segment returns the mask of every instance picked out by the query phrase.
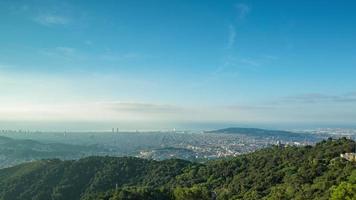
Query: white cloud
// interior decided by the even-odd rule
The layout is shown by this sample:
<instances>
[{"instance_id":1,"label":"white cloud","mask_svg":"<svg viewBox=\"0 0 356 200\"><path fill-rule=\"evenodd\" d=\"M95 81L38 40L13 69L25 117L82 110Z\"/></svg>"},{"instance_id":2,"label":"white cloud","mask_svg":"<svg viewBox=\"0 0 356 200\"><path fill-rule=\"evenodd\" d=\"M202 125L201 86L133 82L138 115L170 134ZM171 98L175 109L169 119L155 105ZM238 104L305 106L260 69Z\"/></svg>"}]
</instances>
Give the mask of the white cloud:
<instances>
[{"instance_id":1,"label":"white cloud","mask_svg":"<svg viewBox=\"0 0 356 200\"><path fill-rule=\"evenodd\" d=\"M177 106L162 104L141 103L131 102L84 102L78 103L72 102L74 103L48 104L40 104L34 103L30 104L26 103L18 103L14 104L10 103L0 105L1 120L18 120L51 121L55 120L78 121L115 121L119 120L132 121L161 121L181 119L185 117L189 118L186 113L182 113L184 109Z\"/></svg>"},{"instance_id":2,"label":"white cloud","mask_svg":"<svg viewBox=\"0 0 356 200\"><path fill-rule=\"evenodd\" d=\"M168 100L162 102L151 97L155 94L147 82L143 80L115 74L90 76L86 74L75 75L71 74L60 75L52 74L6 73L0 71L0 121L36 121L40 122L53 121L112 122L122 121L140 122L148 124L152 121L161 122L225 122L259 122L270 121L274 122L293 121L303 121L309 122L326 120L331 121L341 119L345 121L356 120L355 104L356 100L356 93L352 92L338 95L312 94L290 97L290 99L278 99L284 101L274 105L263 103L254 105L250 102L245 105L204 105L204 99L200 102L192 105L173 103ZM317 103L311 104L302 102L328 102L334 106L327 106ZM71 52L71 49L59 48L65 51ZM303 103L293 103L297 101ZM132 94L141 94L136 96Z\"/></svg>"},{"instance_id":3,"label":"white cloud","mask_svg":"<svg viewBox=\"0 0 356 200\"><path fill-rule=\"evenodd\" d=\"M264 105L250 106L196 106L192 107L153 103L127 102L107 101L109 102L85 102L54 104L30 104L26 103L6 104L1 104L0 109L0 121L39 122L43 123L52 122L70 122L103 123L119 122L125 124L135 123L134 128L141 128L141 126L154 123L161 123L161 125L165 123L202 122L223 122L240 123L251 122L255 123L312 122L348 122L355 119L356 113L347 107L332 107L325 109L325 107L315 107L315 105L293 106L282 106L278 105L272 106L262 106Z\"/></svg>"}]
</instances>

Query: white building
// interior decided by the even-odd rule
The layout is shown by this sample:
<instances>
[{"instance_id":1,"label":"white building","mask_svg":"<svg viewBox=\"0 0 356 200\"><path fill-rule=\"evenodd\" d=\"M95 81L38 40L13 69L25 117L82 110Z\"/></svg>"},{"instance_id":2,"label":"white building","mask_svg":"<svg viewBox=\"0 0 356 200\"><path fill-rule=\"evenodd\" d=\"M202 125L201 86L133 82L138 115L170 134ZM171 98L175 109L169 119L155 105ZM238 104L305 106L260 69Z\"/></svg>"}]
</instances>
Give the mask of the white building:
<instances>
[{"instance_id":1,"label":"white building","mask_svg":"<svg viewBox=\"0 0 356 200\"><path fill-rule=\"evenodd\" d=\"M356 162L356 153L347 153L343 154L340 154L340 158L341 157L349 161L353 161Z\"/></svg>"}]
</instances>

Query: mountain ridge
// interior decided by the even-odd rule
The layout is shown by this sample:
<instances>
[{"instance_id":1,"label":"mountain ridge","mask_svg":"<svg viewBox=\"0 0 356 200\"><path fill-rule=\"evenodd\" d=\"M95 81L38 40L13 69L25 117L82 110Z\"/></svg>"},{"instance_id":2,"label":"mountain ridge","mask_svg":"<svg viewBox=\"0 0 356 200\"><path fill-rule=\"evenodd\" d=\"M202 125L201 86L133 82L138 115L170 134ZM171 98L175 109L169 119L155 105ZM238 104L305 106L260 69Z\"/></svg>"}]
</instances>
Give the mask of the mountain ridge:
<instances>
[{"instance_id":1,"label":"mountain ridge","mask_svg":"<svg viewBox=\"0 0 356 200\"><path fill-rule=\"evenodd\" d=\"M15 139L8 137L0 136L0 168L7 167L22 163L45 158L49 159L51 158L70 159L83 157L85 155L89 155L95 150L99 150L99 148L93 145L91 146L73 145L69 144L57 143L45 143L34 140L26 139Z\"/></svg>"},{"instance_id":2,"label":"mountain ridge","mask_svg":"<svg viewBox=\"0 0 356 200\"><path fill-rule=\"evenodd\" d=\"M275 130L258 128L254 128L234 127L227 127L229 128L217 129L218 130L205 131L205 133L227 134L238 134L250 136L255 137L276 137L285 138L289 137L294 139L299 138L299 139L308 137L309 138L314 138L314 134L294 132L283 130Z\"/></svg>"}]
</instances>

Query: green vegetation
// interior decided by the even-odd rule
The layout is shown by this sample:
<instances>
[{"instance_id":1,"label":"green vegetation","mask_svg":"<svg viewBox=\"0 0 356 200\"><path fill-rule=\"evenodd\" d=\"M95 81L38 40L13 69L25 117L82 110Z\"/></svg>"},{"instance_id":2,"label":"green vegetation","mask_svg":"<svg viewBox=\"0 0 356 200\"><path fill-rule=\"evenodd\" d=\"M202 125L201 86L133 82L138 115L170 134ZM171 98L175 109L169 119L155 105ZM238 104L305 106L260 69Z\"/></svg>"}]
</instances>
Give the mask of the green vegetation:
<instances>
[{"instance_id":1,"label":"green vegetation","mask_svg":"<svg viewBox=\"0 0 356 200\"><path fill-rule=\"evenodd\" d=\"M2 136L0 136L0 168L12 166L26 162L43 159L55 158L64 159L75 159L94 154L98 152L105 152L105 149L103 149L94 145L88 146L83 146L66 144L56 143L43 143L32 140L28 140L14 139Z\"/></svg>"},{"instance_id":2,"label":"green vegetation","mask_svg":"<svg viewBox=\"0 0 356 200\"><path fill-rule=\"evenodd\" d=\"M211 199L226 200L230 199L257 200L282 200L286 199L304 200L308 199L356 200L356 163L350 162L339 157L340 153L352 151L355 142L343 138L338 140L327 140L319 143L315 146L297 147L273 147L264 149L234 158L211 161L201 164L176 159L160 161L147 160L129 157L118 158L114 157L91 157L75 161L45 160L19 165L14 167L0 170L0 200L17 200L21 199L44 200L50 199L61 200L79 199L84 200L140 200L144 199L151 200L200 200Z\"/></svg>"},{"instance_id":3,"label":"green vegetation","mask_svg":"<svg viewBox=\"0 0 356 200\"><path fill-rule=\"evenodd\" d=\"M348 179L348 181L344 181L342 182L337 186L335 187L334 185L332 188L331 200L352 200L356 199L356 170L354 170L352 174Z\"/></svg>"}]
</instances>

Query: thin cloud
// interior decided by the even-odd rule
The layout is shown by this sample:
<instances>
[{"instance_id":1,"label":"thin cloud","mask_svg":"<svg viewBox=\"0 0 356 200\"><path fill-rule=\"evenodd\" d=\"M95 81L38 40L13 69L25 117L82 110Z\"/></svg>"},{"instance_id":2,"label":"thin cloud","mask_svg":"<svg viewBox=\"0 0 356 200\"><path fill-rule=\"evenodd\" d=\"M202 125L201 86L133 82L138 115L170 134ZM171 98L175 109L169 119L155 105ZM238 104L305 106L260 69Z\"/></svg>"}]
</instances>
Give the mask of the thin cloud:
<instances>
[{"instance_id":1,"label":"thin cloud","mask_svg":"<svg viewBox=\"0 0 356 200\"><path fill-rule=\"evenodd\" d=\"M250 6L249 6L245 4L240 4L242 3L234 5L237 12L237 17L238 21L244 20L250 12L251 9ZM236 39L236 27L234 23L228 26L228 37L227 48L229 49L233 47L235 43Z\"/></svg>"},{"instance_id":2,"label":"thin cloud","mask_svg":"<svg viewBox=\"0 0 356 200\"><path fill-rule=\"evenodd\" d=\"M106 61L115 61L132 60L139 59L145 57L144 55L136 53L121 53L107 52L101 55L99 55L99 57L100 59Z\"/></svg>"},{"instance_id":3,"label":"thin cloud","mask_svg":"<svg viewBox=\"0 0 356 200\"><path fill-rule=\"evenodd\" d=\"M119 112L129 112L145 114L168 114L180 112L184 109L177 106L176 106L164 104L157 104L141 103L137 103L117 102L110 102L108 103L104 103L104 106L112 110Z\"/></svg>"},{"instance_id":4,"label":"thin cloud","mask_svg":"<svg viewBox=\"0 0 356 200\"><path fill-rule=\"evenodd\" d=\"M356 102L356 93L352 92L354 93L349 93L338 95L333 95L318 93L310 93L292 96L285 97L284 100L286 102L305 103L323 103L327 102L342 103L351 103Z\"/></svg>"},{"instance_id":5,"label":"thin cloud","mask_svg":"<svg viewBox=\"0 0 356 200\"><path fill-rule=\"evenodd\" d=\"M65 1L44 1L40 3L38 2L33 2L30 4L23 4L19 2L13 6L12 12L15 14L25 18L40 25L49 27L60 26L66 26L75 22L83 18L83 11L77 9L67 2Z\"/></svg>"},{"instance_id":6,"label":"thin cloud","mask_svg":"<svg viewBox=\"0 0 356 200\"><path fill-rule=\"evenodd\" d=\"M47 26L62 25L66 25L70 23L71 21L72 20L67 17L62 16L53 14L43 14L34 18L34 21L42 25Z\"/></svg>"},{"instance_id":7,"label":"thin cloud","mask_svg":"<svg viewBox=\"0 0 356 200\"><path fill-rule=\"evenodd\" d=\"M275 107L273 106L257 105L229 105L231 106L226 106L225 108L230 110L239 111L251 111L268 110L275 109Z\"/></svg>"},{"instance_id":8,"label":"thin cloud","mask_svg":"<svg viewBox=\"0 0 356 200\"><path fill-rule=\"evenodd\" d=\"M12 66L8 65L0 64L0 69L5 69L12 68Z\"/></svg>"},{"instance_id":9,"label":"thin cloud","mask_svg":"<svg viewBox=\"0 0 356 200\"><path fill-rule=\"evenodd\" d=\"M46 104L32 103L20 104L18 103L14 104L10 102L1 104L5 106L0 106L1 120L7 119L8 120L54 120L79 120L101 121L124 120L132 121L141 120L149 121L152 120L158 120L162 121L167 120L186 119L193 118L195 119L200 117L194 117L195 112L191 109L174 105L130 102L84 102L68 103Z\"/></svg>"},{"instance_id":10,"label":"thin cloud","mask_svg":"<svg viewBox=\"0 0 356 200\"><path fill-rule=\"evenodd\" d=\"M261 66L261 63L255 59L245 58L243 58L239 60L241 62L239 63L246 64L252 66L257 67Z\"/></svg>"},{"instance_id":11,"label":"thin cloud","mask_svg":"<svg viewBox=\"0 0 356 200\"><path fill-rule=\"evenodd\" d=\"M75 49L70 47L66 47L60 46L61 47L56 47L56 50L65 54L73 54L76 50Z\"/></svg>"},{"instance_id":12,"label":"thin cloud","mask_svg":"<svg viewBox=\"0 0 356 200\"><path fill-rule=\"evenodd\" d=\"M251 9L249 5L241 3L237 4L236 3L235 7L237 11L237 15L239 16L237 16L239 20L244 20L251 11Z\"/></svg>"},{"instance_id":13,"label":"thin cloud","mask_svg":"<svg viewBox=\"0 0 356 200\"><path fill-rule=\"evenodd\" d=\"M222 59L222 64L216 68L214 72L213 71L213 75L223 74L231 76L236 76L242 70L256 72L258 72L260 68L264 65L269 63L271 61L269 60L261 57L253 58L243 58L229 54Z\"/></svg>"},{"instance_id":14,"label":"thin cloud","mask_svg":"<svg viewBox=\"0 0 356 200\"><path fill-rule=\"evenodd\" d=\"M83 59L87 57L86 55L74 48L70 47L62 46L57 46L59 47L43 49L39 50L39 53L46 56L63 58L68 59Z\"/></svg>"},{"instance_id":15,"label":"thin cloud","mask_svg":"<svg viewBox=\"0 0 356 200\"><path fill-rule=\"evenodd\" d=\"M347 93L343 96L352 97L356 97L356 92L350 92L348 93Z\"/></svg>"},{"instance_id":16,"label":"thin cloud","mask_svg":"<svg viewBox=\"0 0 356 200\"><path fill-rule=\"evenodd\" d=\"M89 46L93 45L93 42L90 40L86 40L85 39L84 44Z\"/></svg>"},{"instance_id":17,"label":"thin cloud","mask_svg":"<svg viewBox=\"0 0 356 200\"><path fill-rule=\"evenodd\" d=\"M228 37L227 48L229 49L233 47L235 43L236 37L236 33L235 26L231 24L230 24L228 28Z\"/></svg>"}]
</instances>

